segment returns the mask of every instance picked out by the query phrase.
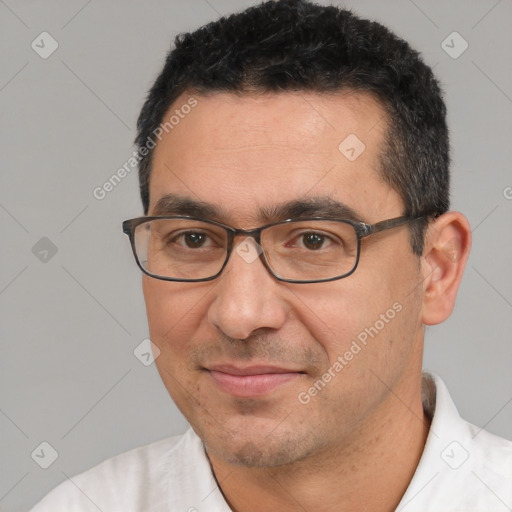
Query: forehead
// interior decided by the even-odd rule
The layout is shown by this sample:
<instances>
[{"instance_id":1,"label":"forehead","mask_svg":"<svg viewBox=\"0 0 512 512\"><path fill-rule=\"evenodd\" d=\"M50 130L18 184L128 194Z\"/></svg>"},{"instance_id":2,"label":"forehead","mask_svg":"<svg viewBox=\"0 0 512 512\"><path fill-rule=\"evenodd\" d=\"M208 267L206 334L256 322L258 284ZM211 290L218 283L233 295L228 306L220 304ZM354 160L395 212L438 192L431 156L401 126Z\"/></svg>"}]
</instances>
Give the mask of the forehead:
<instances>
[{"instance_id":1,"label":"forehead","mask_svg":"<svg viewBox=\"0 0 512 512\"><path fill-rule=\"evenodd\" d=\"M164 117L164 124L172 115L174 123L168 125L154 151L150 188L150 214L161 197L169 193L220 207L231 219L224 220L256 221L259 211L268 210L286 202L328 197L364 213L367 219L380 218L387 207L400 206L401 200L379 175L381 145L385 134L387 119L383 109L371 96L363 94L325 94L300 92L242 95L218 93L206 96L192 95L196 104L192 109L182 107L191 103L190 94L181 95Z\"/></svg>"}]
</instances>

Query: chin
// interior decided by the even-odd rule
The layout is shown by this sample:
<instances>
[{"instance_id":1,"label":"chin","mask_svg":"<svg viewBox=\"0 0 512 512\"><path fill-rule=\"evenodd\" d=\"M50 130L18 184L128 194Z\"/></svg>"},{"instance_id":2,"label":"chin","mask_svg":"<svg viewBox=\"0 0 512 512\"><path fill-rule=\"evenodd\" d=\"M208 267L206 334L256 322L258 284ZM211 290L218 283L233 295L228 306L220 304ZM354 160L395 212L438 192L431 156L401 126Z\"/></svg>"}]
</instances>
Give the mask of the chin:
<instances>
[{"instance_id":1,"label":"chin","mask_svg":"<svg viewBox=\"0 0 512 512\"><path fill-rule=\"evenodd\" d=\"M305 458L314 451L314 439L310 436L302 436L298 431L274 433L266 434L264 428L242 429L228 436L226 431L219 438L211 431L205 435L201 435L208 453L232 465L250 468L275 467L284 466L296 462Z\"/></svg>"}]
</instances>

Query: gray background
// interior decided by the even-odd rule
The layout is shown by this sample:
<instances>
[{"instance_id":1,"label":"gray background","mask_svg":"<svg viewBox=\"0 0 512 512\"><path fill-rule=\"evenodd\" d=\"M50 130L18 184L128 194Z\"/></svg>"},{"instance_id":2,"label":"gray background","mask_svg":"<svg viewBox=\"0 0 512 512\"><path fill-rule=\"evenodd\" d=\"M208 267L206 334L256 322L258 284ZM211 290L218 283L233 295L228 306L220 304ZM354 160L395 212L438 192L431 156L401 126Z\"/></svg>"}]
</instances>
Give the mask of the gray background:
<instances>
[{"instance_id":1,"label":"gray background","mask_svg":"<svg viewBox=\"0 0 512 512\"><path fill-rule=\"evenodd\" d=\"M135 170L100 201L92 193L130 158L136 118L148 88L154 78L175 35L252 3L232 0L143 1L26 1L0 0L1 74L0 78L1 150L0 218L2 238L0 246L1 376L0 442L1 446L0 509L5 512L25 510L63 479L117 453L185 430L186 424L167 395L153 365L145 367L132 353L148 334L139 275L120 225L123 219L141 215ZM495 433L512 439L512 279L510 269L512 256L512 188L512 67L512 0L446 1L381 0L344 2L358 13L383 22L419 49L445 85L453 147L453 207L467 214L474 232L474 245L454 315L444 324L427 330L425 366L443 376L463 417ZM45 30L60 44L50 58L42 59L30 45ZM440 45L455 30L469 43L469 48L455 60ZM36 463L51 455L48 449L38 458L30 454L45 440L60 454L46 471ZM452 53L463 48L461 39L450 40Z\"/></svg>"}]
</instances>

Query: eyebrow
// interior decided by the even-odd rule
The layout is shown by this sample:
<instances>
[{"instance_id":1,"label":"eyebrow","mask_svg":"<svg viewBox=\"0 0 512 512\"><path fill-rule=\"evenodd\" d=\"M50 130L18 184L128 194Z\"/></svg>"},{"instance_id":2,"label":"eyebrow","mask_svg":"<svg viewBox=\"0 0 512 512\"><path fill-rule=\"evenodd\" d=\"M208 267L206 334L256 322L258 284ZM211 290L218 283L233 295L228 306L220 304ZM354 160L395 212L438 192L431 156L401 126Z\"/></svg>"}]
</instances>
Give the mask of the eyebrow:
<instances>
[{"instance_id":1,"label":"eyebrow","mask_svg":"<svg viewBox=\"0 0 512 512\"><path fill-rule=\"evenodd\" d=\"M288 201L280 204L260 208L255 217L266 223L284 220L292 218L296 219L318 217L345 219L362 222L364 217L355 209L343 203L325 196L312 198ZM221 221L229 224L231 216L224 209L213 204L173 194L167 194L158 200L152 213L153 216L182 215Z\"/></svg>"},{"instance_id":2,"label":"eyebrow","mask_svg":"<svg viewBox=\"0 0 512 512\"><path fill-rule=\"evenodd\" d=\"M266 221L283 220L290 218L297 219L315 217L320 217L346 219L356 221L362 221L362 215L353 208L343 203L328 197L317 197L315 198L295 200L271 207L263 208L260 213L261 217Z\"/></svg>"},{"instance_id":3,"label":"eyebrow","mask_svg":"<svg viewBox=\"0 0 512 512\"><path fill-rule=\"evenodd\" d=\"M211 219L218 219L224 217L220 208L212 204L201 201L194 200L187 197L171 194L167 194L158 200L152 213L153 216L178 215L190 216Z\"/></svg>"}]
</instances>

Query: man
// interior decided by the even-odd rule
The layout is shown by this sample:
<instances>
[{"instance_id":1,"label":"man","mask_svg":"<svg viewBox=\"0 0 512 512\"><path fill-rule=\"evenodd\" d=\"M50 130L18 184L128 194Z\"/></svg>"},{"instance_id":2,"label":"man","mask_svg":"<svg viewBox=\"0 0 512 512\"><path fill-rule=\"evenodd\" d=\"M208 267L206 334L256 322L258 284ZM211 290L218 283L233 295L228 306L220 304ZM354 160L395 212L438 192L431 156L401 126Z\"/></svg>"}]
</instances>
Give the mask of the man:
<instances>
[{"instance_id":1,"label":"man","mask_svg":"<svg viewBox=\"0 0 512 512\"><path fill-rule=\"evenodd\" d=\"M192 427L189 432L116 457L64 483L33 510L206 511L471 511L510 510L512 506L512 444L461 420L441 379L421 372L425 325L441 324L451 313L470 248L470 228L464 215L449 210L449 156L445 109L436 79L414 50L383 27L334 7L322 7L300 0L264 3L179 37L145 103L138 121L141 193L145 217L124 222L143 281L151 339L159 353L156 363L166 388Z\"/></svg>"}]
</instances>

